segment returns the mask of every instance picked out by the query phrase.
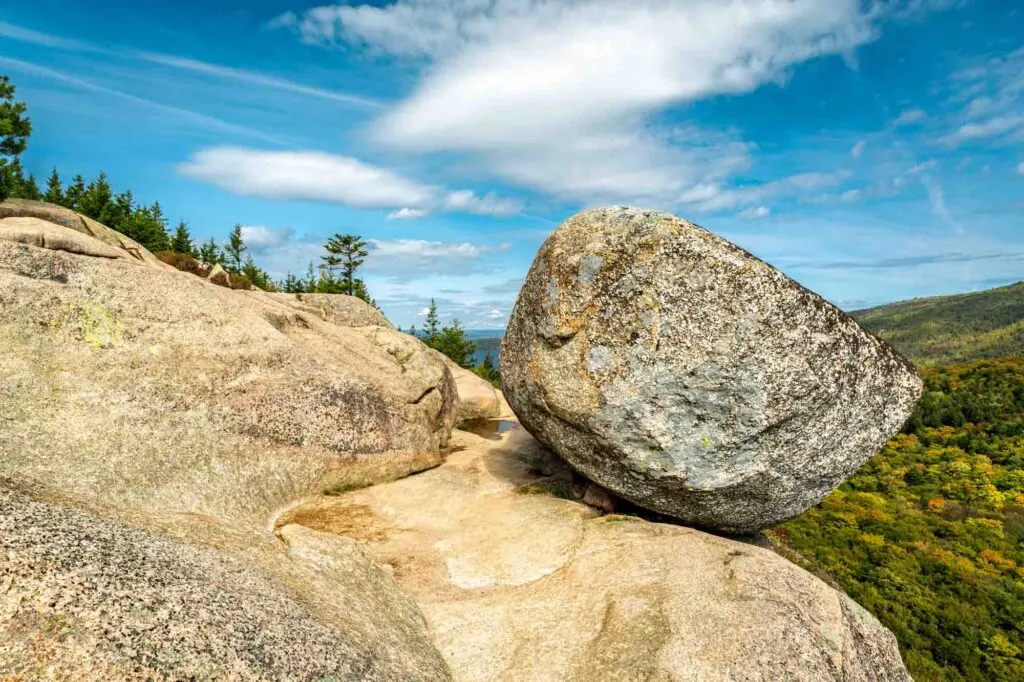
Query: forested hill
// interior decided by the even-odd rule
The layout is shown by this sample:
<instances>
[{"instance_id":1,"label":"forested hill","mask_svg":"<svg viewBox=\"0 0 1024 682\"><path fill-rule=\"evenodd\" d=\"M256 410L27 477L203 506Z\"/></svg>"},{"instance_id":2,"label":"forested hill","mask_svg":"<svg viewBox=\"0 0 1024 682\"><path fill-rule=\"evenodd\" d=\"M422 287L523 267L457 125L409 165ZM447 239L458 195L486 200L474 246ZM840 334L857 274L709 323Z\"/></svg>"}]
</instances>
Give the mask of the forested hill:
<instances>
[{"instance_id":1,"label":"forested hill","mask_svg":"<svg viewBox=\"0 0 1024 682\"><path fill-rule=\"evenodd\" d=\"M853 316L866 328L888 341L909 358L918 363L927 365L1018 355L1024 355L1024 281L1012 285L968 294L916 299L853 312Z\"/></svg>"}]
</instances>

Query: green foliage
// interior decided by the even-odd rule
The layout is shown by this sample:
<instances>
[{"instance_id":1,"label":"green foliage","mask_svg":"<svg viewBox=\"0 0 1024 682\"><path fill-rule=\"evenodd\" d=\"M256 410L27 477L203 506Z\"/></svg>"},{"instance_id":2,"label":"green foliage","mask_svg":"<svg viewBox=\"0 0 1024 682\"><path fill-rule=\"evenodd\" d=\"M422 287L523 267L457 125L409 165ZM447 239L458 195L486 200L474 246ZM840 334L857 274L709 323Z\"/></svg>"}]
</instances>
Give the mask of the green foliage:
<instances>
[{"instance_id":1,"label":"green foliage","mask_svg":"<svg viewBox=\"0 0 1024 682\"><path fill-rule=\"evenodd\" d=\"M440 334L441 328L436 302L432 297L426 316L424 334L427 341L433 340Z\"/></svg>"},{"instance_id":2,"label":"green foliage","mask_svg":"<svg viewBox=\"0 0 1024 682\"><path fill-rule=\"evenodd\" d=\"M240 271L243 261L243 255L247 248L244 244L241 224L236 224L229 236L228 244L224 249L228 268L232 271L236 272Z\"/></svg>"},{"instance_id":3,"label":"green foliage","mask_svg":"<svg viewBox=\"0 0 1024 682\"><path fill-rule=\"evenodd\" d=\"M473 372L499 389L501 388L501 377L500 372L496 365L492 353L486 353L482 362L473 369Z\"/></svg>"},{"instance_id":4,"label":"green foliage","mask_svg":"<svg viewBox=\"0 0 1024 682\"><path fill-rule=\"evenodd\" d=\"M267 272L257 266L251 255L246 258L239 272L243 276L254 286L267 291L275 291L278 289Z\"/></svg>"},{"instance_id":5,"label":"green foliage","mask_svg":"<svg viewBox=\"0 0 1024 682\"><path fill-rule=\"evenodd\" d=\"M53 168L47 182L47 187L42 197L42 201L59 205L64 205L65 199L62 182L57 169Z\"/></svg>"},{"instance_id":6,"label":"green foliage","mask_svg":"<svg viewBox=\"0 0 1024 682\"><path fill-rule=\"evenodd\" d=\"M360 236L348 234L334 234L325 245L327 255L321 257L328 272L333 280L335 268L341 267L342 273L340 281L342 287L340 293L358 297L357 280L362 287L363 299L370 303L369 297L365 290L365 285L355 277L357 270L363 263L369 252L364 248L367 244Z\"/></svg>"},{"instance_id":7,"label":"green foliage","mask_svg":"<svg viewBox=\"0 0 1024 682\"><path fill-rule=\"evenodd\" d=\"M824 571L896 634L909 670L917 681L1007 681L1024 679L1024 386L1024 358L1014 358L923 370L926 394L903 431L838 490L802 516L772 531L775 540L797 551L813 570Z\"/></svg>"},{"instance_id":8,"label":"green foliage","mask_svg":"<svg viewBox=\"0 0 1024 682\"><path fill-rule=\"evenodd\" d=\"M193 242L186 223L180 220L173 237L170 242L170 249L175 252L181 254L186 254L198 259L200 255Z\"/></svg>"},{"instance_id":9,"label":"green foliage","mask_svg":"<svg viewBox=\"0 0 1024 682\"><path fill-rule=\"evenodd\" d=\"M466 336L465 332L458 319L453 319L451 323L441 328L440 332L433 337L424 340L426 345L444 354L461 367L469 369L473 367L473 354L476 348L476 344Z\"/></svg>"},{"instance_id":10,"label":"green foliage","mask_svg":"<svg viewBox=\"0 0 1024 682\"><path fill-rule=\"evenodd\" d=\"M220 249L215 240L211 237L199 250L198 255L198 260L209 265L220 264L223 266L226 260L224 252Z\"/></svg>"},{"instance_id":11,"label":"green foliage","mask_svg":"<svg viewBox=\"0 0 1024 682\"><path fill-rule=\"evenodd\" d=\"M32 131L31 123L26 114L27 108L25 104L14 100L15 88L11 83L8 76L0 75L0 202L26 189L18 158L25 150Z\"/></svg>"},{"instance_id":12,"label":"green foliage","mask_svg":"<svg viewBox=\"0 0 1024 682\"><path fill-rule=\"evenodd\" d=\"M866 328L888 341L910 359L923 364L947 363L1024 354L1024 281L1013 285L974 293L952 296L917 299L856 312L852 315Z\"/></svg>"}]
</instances>

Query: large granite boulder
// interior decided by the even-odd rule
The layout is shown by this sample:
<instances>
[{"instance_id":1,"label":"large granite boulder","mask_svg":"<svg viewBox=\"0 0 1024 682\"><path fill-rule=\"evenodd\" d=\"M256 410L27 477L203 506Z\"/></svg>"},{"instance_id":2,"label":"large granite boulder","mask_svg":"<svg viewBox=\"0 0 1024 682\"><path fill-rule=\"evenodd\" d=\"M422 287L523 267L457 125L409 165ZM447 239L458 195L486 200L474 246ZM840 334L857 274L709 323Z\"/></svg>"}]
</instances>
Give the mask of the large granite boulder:
<instances>
[{"instance_id":1,"label":"large granite boulder","mask_svg":"<svg viewBox=\"0 0 1024 682\"><path fill-rule=\"evenodd\" d=\"M417 608L398 584L350 543L326 542L314 531L298 528L276 534L268 520L304 497L393 479L439 465L456 419L458 400L451 372L421 342L393 330L377 312L355 299L326 297L311 302L291 295L225 289L193 275L162 267L143 249L137 256L106 239L49 220L45 225L20 219L0 227L0 580L0 679L297 679L445 680L450 675Z\"/></svg>"},{"instance_id":2,"label":"large granite boulder","mask_svg":"<svg viewBox=\"0 0 1024 682\"><path fill-rule=\"evenodd\" d=\"M696 524L732 532L748 532L790 519L819 501L860 466L904 423L921 393L921 380L911 364L841 311L765 263L700 227L665 213L616 207L586 211L568 220L542 245L524 284L502 345L501 364L505 396L525 427L591 480L640 506Z\"/></svg>"},{"instance_id":3,"label":"large granite boulder","mask_svg":"<svg viewBox=\"0 0 1024 682\"><path fill-rule=\"evenodd\" d=\"M559 497L573 479L567 467L520 428L490 440L457 431L452 440L460 448L439 468L411 477L334 497L321 497L289 510L276 521L284 535L300 527L358 542L371 557L389 567L419 605L456 680L470 682L541 682L627 680L841 682L910 682L893 635L847 596L768 549L673 525L651 523L632 516L602 515L587 505Z\"/></svg>"},{"instance_id":4,"label":"large granite boulder","mask_svg":"<svg viewBox=\"0 0 1024 682\"><path fill-rule=\"evenodd\" d=\"M458 398L450 371L424 344L387 326L363 325L362 320L378 321L379 313L353 298L347 306L369 308L358 315L329 314L292 295L224 289L187 273L144 267L139 261L90 257L6 241L0 229L0 373L0 452L0 474L40 482L82 496L164 511L261 514L308 491L368 484L438 465L457 414ZM53 225L83 240L90 237Z\"/></svg>"}]
</instances>

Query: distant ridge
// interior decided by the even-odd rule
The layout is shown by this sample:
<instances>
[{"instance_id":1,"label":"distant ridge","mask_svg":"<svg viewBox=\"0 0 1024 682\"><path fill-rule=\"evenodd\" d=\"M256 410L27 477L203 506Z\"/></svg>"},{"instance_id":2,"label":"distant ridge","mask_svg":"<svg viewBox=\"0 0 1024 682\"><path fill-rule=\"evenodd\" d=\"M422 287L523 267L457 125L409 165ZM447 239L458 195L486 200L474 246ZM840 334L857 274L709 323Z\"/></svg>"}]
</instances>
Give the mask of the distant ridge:
<instances>
[{"instance_id":1,"label":"distant ridge","mask_svg":"<svg viewBox=\"0 0 1024 682\"><path fill-rule=\"evenodd\" d=\"M1024 281L1007 286L965 294L915 299L852 312L852 316L863 326L890 343L911 360L924 364L964 362L971 360L1024 354Z\"/></svg>"}]
</instances>

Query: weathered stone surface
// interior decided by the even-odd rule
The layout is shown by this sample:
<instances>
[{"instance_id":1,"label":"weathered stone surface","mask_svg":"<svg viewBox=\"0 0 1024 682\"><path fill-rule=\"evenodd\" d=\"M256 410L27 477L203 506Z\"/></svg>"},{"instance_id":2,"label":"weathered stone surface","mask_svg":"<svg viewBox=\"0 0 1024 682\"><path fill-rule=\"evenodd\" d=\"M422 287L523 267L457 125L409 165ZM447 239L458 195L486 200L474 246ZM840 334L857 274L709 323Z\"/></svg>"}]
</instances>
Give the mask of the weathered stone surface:
<instances>
[{"instance_id":1,"label":"weathered stone surface","mask_svg":"<svg viewBox=\"0 0 1024 682\"><path fill-rule=\"evenodd\" d=\"M166 264L161 263L152 253L133 240L88 217L58 205L21 199L8 199L0 204L0 218L17 217L32 217L47 221L79 232L97 239L108 245L124 251L128 256L138 261L160 269L166 269Z\"/></svg>"},{"instance_id":2,"label":"weathered stone surface","mask_svg":"<svg viewBox=\"0 0 1024 682\"><path fill-rule=\"evenodd\" d=\"M289 299L292 306L314 313L324 320L338 325L351 327L368 326L376 326L393 329L393 325L388 321L381 311L367 304L359 298L345 295L319 294L297 294L293 296L288 294L277 294Z\"/></svg>"},{"instance_id":3,"label":"weathered stone surface","mask_svg":"<svg viewBox=\"0 0 1024 682\"><path fill-rule=\"evenodd\" d=\"M142 267L134 260L92 257L0 239L0 494L16 489L30 489L33 502L0 501L0 677L79 679L333 679L444 680L450 676L414 603L353 545L300 528L274 535L266 521L295 500L330 489L367 485L438 465L456 417L457 397L451 373L423 344L386 326L359 326L354 320L374 318L370 311L354 313L345 325L338 315L321 316L295 297L226 289L182 271ZM52 502L90 512L90 518L48 508ZM337 307L357 309L363 303L344 302Z\"/></svg>"},{"instance_id":4,"label":"weathered stone surface","mask_svg":"<svg viewBox=\"0 0 1024 682\"><path fill-rule=\"evenodd\" d=\"M85 234L38 218L24 217L0 218L0 239L44 248L97 257L119 259L130 258L126 252Z\"/></svg>"},{"instance_id":5,"label":"weathered stone surface","mask_svg":"<svg viewBox=\"0 0 1024 682\"><path fill-rule=\"evenodd\" d=\"M217 680L446 680L446 666L430 644L423 617L390 576L354 547L348 552L336 548L330 567L337 572L330 601L346 614L345 621L332 623L315 617L297 595L253 567L209 549L185 545L93 515L33 500L0 484L0 678L15 680L58 679L97 680Z\"/></svg>"},{"instance_id":6,"label":"weathered stone surface","mask_svg":"<svg viewBox=\"0 0 1024 682\"><path fill-rule=\"evenodd\" d=\"M218 263L215 263L210 270L210 271L206 278L207 280L216 285L223 287L230 288L230 277L226 270Z\"/></svg>"},{"instance_id":7,"label":"weathered stone surface","mask_svg":"<svg viewBox=\"0 0 1024 682\"><path fill-rule=\"evenodd\" d=\"M457 681L589 682L597 680L764 681L910 682L892 634L846 596L771 551L678 526L650 523L631 516L601 516L588 506L540 492L562 490L572 477L567 466L519 428L502 434L497 443L458 431L452 438L458 450L441 467L402 480L319 500L291 509L276 522L284 530L301 526L354 539L393 573L417 600Z\"/></svg>"},{"instance_id":8,"label":"weathered stone surface","mask_svg":"<svg viewBox=\"0 0 1024 682\"><path fill-rule=\"evenodd\" d=\"M459 408L457 420L457 426L476 421L498 418L502 412L502 405L496 389L491 384L472 372L461 367L441 353L435 352L438 358L445 362L453 376L459 398Z\"/></svg>"},{"instance_id":9,"label":"weathered stone surface","mask_svg":"<svg viewBox=\"0 0 1024 682\"><path fill-rule=\"evenodd\" d=\"M696 524L744 533L789 519L816 503L866 461L905 422L921 392L921 381L911 364L841 311L760 260L694 224L666 214L630 207L590 210L568 220L542 245L524 285L502 344L501 363L505 396L525 427L588 478L636 504Z\"/></svg>"}]
</instances>

